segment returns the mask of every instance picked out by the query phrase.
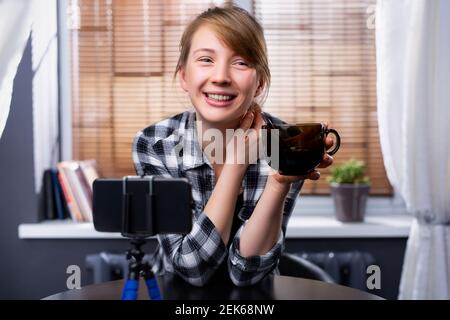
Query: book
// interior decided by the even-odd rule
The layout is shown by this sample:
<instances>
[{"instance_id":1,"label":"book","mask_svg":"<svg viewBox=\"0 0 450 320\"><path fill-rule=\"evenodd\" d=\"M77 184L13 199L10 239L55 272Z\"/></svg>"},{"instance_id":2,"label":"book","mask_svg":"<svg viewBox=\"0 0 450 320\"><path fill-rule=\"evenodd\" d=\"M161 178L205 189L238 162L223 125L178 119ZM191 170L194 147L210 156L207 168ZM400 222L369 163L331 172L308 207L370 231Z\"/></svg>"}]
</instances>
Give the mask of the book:
<instances>
[{"instance_id":1,"label":"book","mask_svg":"<svg viewBox=\"0 0 450 320\"><path fill-rule=\"evenodd\" d=\"M75 163L74 170L76 175L78 179L79 184L81 187L83 199L83 201L86 200L89 206L92 216L92 205L93 191L90 187L88 182L84 174L83 173L79 163Z\"/></svg>"},{"instance_id":2,"label":"book","mask_svg":"<svg viewBox=\"0 0 450 320\"><path fill-rule=\"evenodd\" d=\"M45 204L45 213L46 219L52 220L57 218L56 210L53 195L54 191L54 187L53 186L51 169L48 169L44 171L44 179L43 183Z\"/></svg>"},{"instance_id":3,"label":"book","mask_svg":"<svg viewBox=\"0 0 450 320\"><path fill-rule=\"evenodd\" d=\"M96 179L99 178L99 173L98 173L96 160L92 159L88 160L84 160L79 162L80 167L86 180L91 191L91 195L92 197L93 188L93 184Z\"/></svg>"},{"instance_id":4,"label":"book","mask_svg":"<svg viewBox=\"0 0 450 320\"><path fill-rule=\"evenodd\" d=\"M60 183L68 210L73 221L80 222L84 221L83 216L78 205L76 200L71 186L70 186L68 178L62 163L58 163L57 167L58 171L58 179Z\"/></svg>"},{"instance_id":5,"label":"book","mask_svg":"<svg viewBox=\"0 0 450 320\"><path fill-rule=\"evenodd\" d=\"M83 218L82 221L92 221L92 209L90 205L89 206L89 201L83 188L82 184L76 171L77 171L79 167L79 163L76 161L64 161L57 164L61 167L67 178L68 183L71 190L76 203L80 210L80 212Z\"/></svg>"},{"instance_id":6,"label":"book","mask_svg":"<svg viewBox=\"0 0 450 320\"><path fill-rule=\"evenodd\" d=\"M42 182L40 191L38 197L38 221L53 219L55 215L52 196L53 194L51 181L50 170L44 170L42 177Z\"/></svg>"},{"instance_id":7,"label":"book","mask_svg":"<svg viewBox=\"0 0 450 320\"><path fill-rule=\"evenodd\" d=\"M56 218L61 220L65 218L64 208L63 207L63 203L62 192L60 184L58 180L57 174L57 170L56 169L52 169L50 170L52 183L53 197L55 206Z\"/></svg>"}]
</instances>

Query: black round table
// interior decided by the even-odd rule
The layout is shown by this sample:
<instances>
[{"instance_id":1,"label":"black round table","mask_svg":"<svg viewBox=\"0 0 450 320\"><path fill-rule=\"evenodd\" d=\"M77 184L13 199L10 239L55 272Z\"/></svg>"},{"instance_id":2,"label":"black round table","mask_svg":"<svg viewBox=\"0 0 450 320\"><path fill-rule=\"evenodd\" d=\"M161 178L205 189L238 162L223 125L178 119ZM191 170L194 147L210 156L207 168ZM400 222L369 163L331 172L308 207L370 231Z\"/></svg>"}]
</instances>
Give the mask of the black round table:
<instances>
[{"instance_id":1,"label":"black round table","mask_svg":"<svg viewBox=\"0 0 450 320\"><path fill-rule=\"evenodd\" d=\"M345 286L307 279L283 276L268 276L255 285L247 287L238 287L233 285L231 281L218 283L212 282L203 287L197 287L190 285L180 278L172 275L164 275L157 278L163 300L261 300L316 300L320 299L331 300L382 300L384 299L373 294ZM120 299L123 286L123 280L118 280L94 285L86 286L80 289L69 290L43 298L49 300L113 300ZM143 300L149 299L144 281L141 279L138 299Z\"/></svg>"}]
</instances>

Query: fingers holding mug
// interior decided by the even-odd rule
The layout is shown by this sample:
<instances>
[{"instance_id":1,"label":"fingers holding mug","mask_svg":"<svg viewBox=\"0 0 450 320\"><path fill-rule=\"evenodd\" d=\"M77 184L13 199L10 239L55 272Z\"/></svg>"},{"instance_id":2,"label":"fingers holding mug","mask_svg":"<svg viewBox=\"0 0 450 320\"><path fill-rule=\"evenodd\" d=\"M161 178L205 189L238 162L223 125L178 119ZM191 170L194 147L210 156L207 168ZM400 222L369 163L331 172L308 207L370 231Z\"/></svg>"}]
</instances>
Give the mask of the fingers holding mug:
<instances>
[{"instance_id":1,"label":"fingers holding mug","mask_svg":"<svg viewBox=\"0 0 450 320\"><path fill-rule=\"evenodd\" d=\"M334 158L327 153L325 153L323 158L321 162L318 166L318 168L325 168L331 166L334 160Z\"/></svg>"},{"instance_id":2,"label":"fingers holding mug","mask_svg":"<svg viewBox=\"0 0 450 320\"><path fill-rule=\"evenodd\" d=\"M334 140L331 137L327 136L325 138L325 146L327 150L331 148L331 146L332 148L334 144Z\"/></svg>"}]
</instances>

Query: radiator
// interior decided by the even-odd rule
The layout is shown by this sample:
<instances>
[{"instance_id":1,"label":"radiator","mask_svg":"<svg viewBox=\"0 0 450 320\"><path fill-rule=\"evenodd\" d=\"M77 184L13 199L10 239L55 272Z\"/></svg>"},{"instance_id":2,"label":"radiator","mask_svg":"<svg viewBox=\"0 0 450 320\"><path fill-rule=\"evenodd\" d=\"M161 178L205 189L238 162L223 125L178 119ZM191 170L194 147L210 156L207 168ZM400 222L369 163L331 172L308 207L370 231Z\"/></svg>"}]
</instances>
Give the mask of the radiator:
<instances>
[{"instance_id":1,"label":"radiator","mask_svg":"<svg viewBox=\"0 0 450 320\"><path fill-rule=\"evenodd\" d=\"M368 275L367 274L367 267L371 265L375 264L375 259L370 253L358 251L340 252L331 252L318 252L314 253L308 252L298 252L297 255L315 264L327 272L336 282L336 283L362 290L368 291L366 283Z\"/></svg>"},{"instance_id":2,"label":"radiator","mask_svg":"<svg viewBox=\"0 0 450 320\"><path fill-rule=\"evenodd\" d=\"M353 251L348 252L319 252L315 253L307 252L297 252L295 254L315 264L324 270L339 284L367 291L366 281L367 277L366 269L370 265L375 264L375 260L373 256L367 252ZM128 276L128 262L124 254L115 254L102 252L98 254L87 255L85 261L85 266L87 271L92 274L92 279L94 284L125 278ZM143 259L151 264L151 255L145 255Z\"/></svg>"},{"instance_id":3,"label":"radiator","mask_svg":"<svg viewBox=\"0 0 450 320\"><path fill-rule=\"evenodd\" d=\"M128 277L128 262L125 254L115 254L104 252L97 254L91 254L86 256L85 261L85 265L86 271L92 275L92 283L96 284L108 281L116 280L126 278ZM151 256L153 255L148 254L143 257L143 261L148 261L151 265Z\"/></svg>"}]
</instances>

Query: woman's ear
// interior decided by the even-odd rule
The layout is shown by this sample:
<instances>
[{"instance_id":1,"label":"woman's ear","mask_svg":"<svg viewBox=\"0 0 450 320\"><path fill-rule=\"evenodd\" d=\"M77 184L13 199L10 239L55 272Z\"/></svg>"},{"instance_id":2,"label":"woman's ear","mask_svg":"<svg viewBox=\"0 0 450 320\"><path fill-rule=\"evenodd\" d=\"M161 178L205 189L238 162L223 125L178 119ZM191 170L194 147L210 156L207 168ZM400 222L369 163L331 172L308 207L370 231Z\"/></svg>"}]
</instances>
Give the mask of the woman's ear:
<instances>
[{"instance_id":1,"label":"woman's ear","mask_svg":"<svg viewBox=\"0 0 450 320\"><path fill-rule=\"evenodd\" d=\"M186 92L188 92L188 86L186 80L186 73L184 69L185 68L180 68L179 73L179 80L181 88Z\"/></svg>"},{"instance_id":2,"label":"woman's ear","mask_svg":"<svg viewBox=\"0 0 450 320\"><path fill-rule=\"evenodd\" d=\"M259 81L258 87L255 93L255 97L259 96L262 92L264 88L264 81L265 80L261 79Z\"/></svg>"}]
</instances>

